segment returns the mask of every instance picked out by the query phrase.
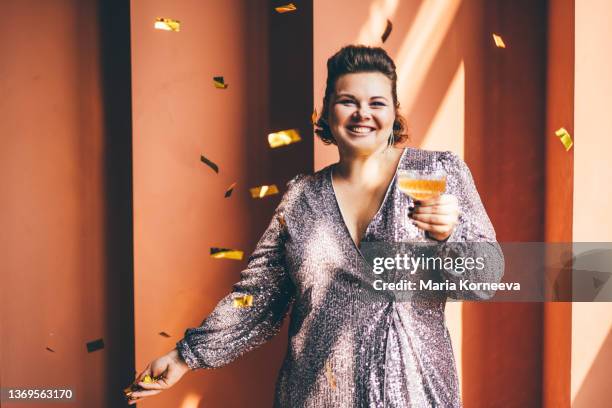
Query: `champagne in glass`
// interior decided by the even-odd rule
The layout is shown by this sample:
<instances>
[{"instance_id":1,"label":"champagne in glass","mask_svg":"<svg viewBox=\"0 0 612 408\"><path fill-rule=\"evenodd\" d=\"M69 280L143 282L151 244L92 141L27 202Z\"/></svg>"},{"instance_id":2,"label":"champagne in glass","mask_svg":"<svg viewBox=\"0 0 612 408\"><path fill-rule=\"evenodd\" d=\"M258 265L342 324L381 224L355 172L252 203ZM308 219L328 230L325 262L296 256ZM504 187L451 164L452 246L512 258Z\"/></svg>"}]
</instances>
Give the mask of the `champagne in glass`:
<instances>
[{"instance_id":1,"label":"champagne in glass","mask_svg":"<svg viewBox=\"0 0 612 408\"><path fill-rule=\"evenodd\" d=\"M442 169L434 170L400 170L398 173L398 181L397 185L399 190L413 201L427 200L438 196L445 192L446 188L446 172ZM415 241L426 241L424 231L413 228L408 230L408 238ZM408 219L408 209L410 205L404 206L403 223Z\"/></svg>"},{"instance_id":2,"label":"champagne in glass","mask_svg":"<svg viewBox=\"0 0 612 408\"><path fill-rule=\"evenodd\" d=\"M446 188L446 173L442 170L424 171L426 170L400 170L398 176L398 187L401 192L409 196L415 201L425 200L436 197L443 193Z\"/></svg>"}]
</instances>

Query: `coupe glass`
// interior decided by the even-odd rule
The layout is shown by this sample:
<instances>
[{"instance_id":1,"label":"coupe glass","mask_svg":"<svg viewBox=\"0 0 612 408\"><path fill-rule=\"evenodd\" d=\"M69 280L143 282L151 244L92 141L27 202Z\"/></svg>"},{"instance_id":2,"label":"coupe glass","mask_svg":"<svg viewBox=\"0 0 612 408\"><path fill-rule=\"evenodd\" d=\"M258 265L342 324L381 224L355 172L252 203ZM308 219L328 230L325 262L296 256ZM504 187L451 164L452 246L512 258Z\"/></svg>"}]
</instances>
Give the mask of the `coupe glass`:
<instances>
[{"instance_id":1,"label":"coupe glass","mask_svg":"<svg viewBox=\"0 0 612 408\"><path fill-rule=\"evenodd\" d=\"M443 169L421 170L399 170L397 186L400 191L408 197L409 204L402 206L402 223L406 223L410 222L408 216L409 208L414 207L414 202L434 198L444 193L446 189L446 173ZM417 241L425 241L425 232L415 226L414 228L407 228L408 238Z\"/></svg>"}]
</instances>

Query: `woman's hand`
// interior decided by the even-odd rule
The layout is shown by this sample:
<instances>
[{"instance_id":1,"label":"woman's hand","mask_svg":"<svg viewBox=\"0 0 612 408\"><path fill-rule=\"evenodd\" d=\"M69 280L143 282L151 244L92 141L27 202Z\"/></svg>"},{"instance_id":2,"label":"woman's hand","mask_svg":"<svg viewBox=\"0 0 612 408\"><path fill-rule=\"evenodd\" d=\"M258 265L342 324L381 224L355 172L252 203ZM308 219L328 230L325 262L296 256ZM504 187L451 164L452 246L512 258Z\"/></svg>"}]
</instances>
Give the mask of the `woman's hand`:
<instances>
[{"instance_id":1,"label":"woman's hand","mask_svg":"<svg viewBox=\"0 0 612 408\"><path fill-rule=\"evenodd\" d=\"M138 375L135 382L142 390L133 391L129 396L129 405L137 403L140 399L158 394L176 384L189 369L188 365L182 360L176 348L165 355L153 361L147 366L145 370ZM143 378L147 375L158 379L153 382L143 382Z\"/></svg>"},{"instance_id":2,"label":"woman's hand","mask_svg":"<svg viewBox=\"0 0 612 408\"><path fill-rule=\"evenodd\" d=\"M458 200L454 195L444 194L431 199L416 202L416 207L410 212L409 216L417 227L427 232L430 237L439 241L444 241L450 236L459 219L459 207Z\"/></svg>"}]
</instances>

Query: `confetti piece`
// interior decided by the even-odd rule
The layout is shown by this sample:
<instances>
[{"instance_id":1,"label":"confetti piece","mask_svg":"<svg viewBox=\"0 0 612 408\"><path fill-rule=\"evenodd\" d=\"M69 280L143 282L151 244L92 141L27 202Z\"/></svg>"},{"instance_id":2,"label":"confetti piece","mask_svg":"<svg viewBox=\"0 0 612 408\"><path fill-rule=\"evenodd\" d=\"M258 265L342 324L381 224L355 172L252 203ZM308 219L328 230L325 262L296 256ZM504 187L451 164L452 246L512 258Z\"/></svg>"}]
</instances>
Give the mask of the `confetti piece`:
<instances>
[{"instance_id":1,"label":"confetti piece","mask_svg":"<svg viewBox=\"0 0 612 408\"><path fill-rule=\"evenodd\" d=\"M331 368L331 363L330 365L329 361L326 361L326 375L328 383L329 383L332 388L332 389L336 389L336 381L334 377L333 372Z\"/></svg>"},{"instance_id":2,"label":"confetti piece","mask_svg":"<svg viewBox=\"0 0 612 408\"><path fill-rule=\"evenodd\" d=\"M506 46L501 36L497 35L498 34L493 33L493 38L495 45L499 48L506 48Z\"/></svg>"},{"instance_id":3,"label":"confetti piece","mask_svg":"<svg viewBox=\"0 0 612 408\"><path fill-rule=\"evenodd\" d=\"M297 129L290 129L268 134L268 142L271 148L276 148L282 146L287 145L301 141L301 138Z\"/></svg>"},{"instance_id":4,"label":"confetti piece","mask_svg":"<svg viewBox=\"0 0 612 408\"><path fill-rule=\"evenodd\" d=\"M253 296L251 295L242 295L244 296L240 296L233 299L233 306L236 308L240 308L251 307L253 303Z\"/></svg>"},{"instance_id":5,"label":"confetti piece","mask_svg":"<svg viewBox=\"0 0 612 408\"><path fill-rule=\"evenodd\" d=\"M250 191L253 199L254 198L262 198L266 196L277 194L279 193L277 186L273 184L274 185L265 185L258 187L251 188Z\"/></svg>"},{"instance_id":6,"label":"confetti piece","mask_svg":"<svg viewBox=\"0 0 612 408\"><path fill-rule=\"evenodd\" d=\"M163 331L159 333L160 336L168 338L171 337L169 334Z\"/></svg>"},{"instance_id":7,"label":"confetti piece","mask_svg":"<svg viewBox=\"0 0 612 408\"><path fill-rule=\"evenodd\" d=\"M103 339L97 339L86 344L87 350L90 353L104 348L104 343Z\"/></svg>"},{"instance_id":8,"label":"confetti piece","mask_svg":"<svg viewBox=\"0 0 612 408\"><path fill-rule=\"evenodd\" d=\"M219 173L219 170L218 165L206 158L205 156L201 155L201 161L208 166L217 173Z\"/></svg>"},{"instance_id":9,"label":"confetti piece","mask_svg":"<svg viewBox=\"0 0 612 408\"><path fill-rule=\"evenodd\" d=\"M381 37L383 43L385 42L391 33L393 26L390 20L387 19L387 24L384 32Z\"/></svg>"},{"instance_id":10,"label":"confetti piece","mask_svg":"<svg viewBox=\"0 0 612 408\"><path fill-rule=\"evenodd\" d=\"M318 117L317 111L315 107L311 116L311 121L312 125L316 125Z\"/></svg>"},{"instance_id":11,"label":"confetti piece","mask_svg":"<svg viewBox=\"0 0 612 408\"><path fill-rule=\"evenodd\" d=\"M278 216L279 225L280 224L282 228L287 228L286 220L285 219L283 215L282 214Z\"/></svg>"},{"instance_id":12,"label":"confetti piece","mask_svg":"<svg viewBox=\"0 0 612 408\"><path fill-rule=\"evenodd\" d=\"M564 147L565 147L566 151L569 151L573 145L573 142L571 137L569 133L565 128L562 127L555 131L555 135L560 138L560 140Z\"/></svg>"},{"instance_id":13,"label":"confetti piece","mask_svg":"<svg viewBox=\"0 0 612 408\"><path fill-rule=\"evenodd\" d=\"M274 9L279 13L285 13L292 12L297 10L297 7L292 3L290 3L285 5L277 7Z\"/></svg>"},{"instance_id":14,"label":"confetti piece","mask_svg":"<svg viewBox=\"0 0 612 408\"><path fill-rule=\"evenodd\" d=\"M154 24L155 29L168 31L179 32L180 30L180 21L168 18L157 18Z\"/></svg>"},{"instance_id":15,"label":"confetti piece","mask_svg":"<svg viewBox=\"0 0 612 408\"><path fill-rule=\"evenodd\" d=\"M213 247L209 249L211 257L218 259L222 259L243 260L244 252L239 250L224 248L219 248Z\"/></svg>"},{"instance_id":16,"label":"confetti piece","mask_svg":"<svg viewBox=\"0 0 612 408\"><path fill-rule=\"evenodd\" d=\"M46 346L46 350L51 352L55 353L55 350L51 349L53 348L47 347Z\"/></svg>"},{"instance_id":17,"label":"confetti piece","mask_svg":"<svg viewBox=\"0 0 612 408\"><path fill-rule=\"evenodd\" d=\"M154 382L153 378L149 375L145 375L145 376L142 381L142 382L147 383L152 383Z\"/></svg>"},{"instance_id":18,"label":"confetti piece","mask_svg":"<svg viewBox=\"0 0 612 408\"><path fill-rule=\"evenodd\" d=\"M235 182L231 184L226 191L224 196L225 198L229 198L232 194L233 190L237 183Z\"/></svg>"},{"instance_id":19,"label":"confetti piece","mask_svg":"<svg viewBox=\"0 0 612 408\"><path fill-rule=\"evenodd\" d=\"M213 81L214 85L217 89L227 89L229 85L224 82L224 77L222 76L215 76L217 77L213 77Z\"/></svg>"}]
</instances>

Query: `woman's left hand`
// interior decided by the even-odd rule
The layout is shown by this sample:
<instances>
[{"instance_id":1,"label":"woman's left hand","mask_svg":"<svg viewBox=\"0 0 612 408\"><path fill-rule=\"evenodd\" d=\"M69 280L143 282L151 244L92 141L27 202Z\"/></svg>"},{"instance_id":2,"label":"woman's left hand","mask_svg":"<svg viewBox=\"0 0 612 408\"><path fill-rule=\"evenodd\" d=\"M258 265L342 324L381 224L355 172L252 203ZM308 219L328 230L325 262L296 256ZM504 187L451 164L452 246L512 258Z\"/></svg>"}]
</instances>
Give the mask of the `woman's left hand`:
<instances>
[{"instance_id":1,"label":"woman's left hand","mask_svg":"<svg viewBox=\"0 0 612 408\"><path fill-rule=\"evenodd\" d=\"M435 240L442 241L446 240L451 234L458 222L460 214L458 200L454 195L448 194L443 194L439 196L428 200L417 201L414 210L412 210L409 216L417 227L427 232L428 235Z\"/></svg>"}]
</instances>

